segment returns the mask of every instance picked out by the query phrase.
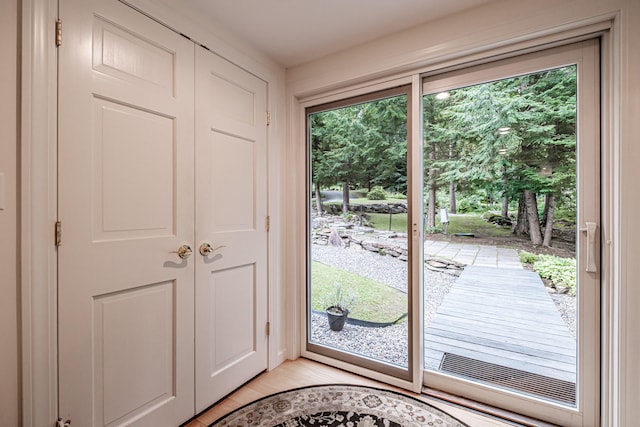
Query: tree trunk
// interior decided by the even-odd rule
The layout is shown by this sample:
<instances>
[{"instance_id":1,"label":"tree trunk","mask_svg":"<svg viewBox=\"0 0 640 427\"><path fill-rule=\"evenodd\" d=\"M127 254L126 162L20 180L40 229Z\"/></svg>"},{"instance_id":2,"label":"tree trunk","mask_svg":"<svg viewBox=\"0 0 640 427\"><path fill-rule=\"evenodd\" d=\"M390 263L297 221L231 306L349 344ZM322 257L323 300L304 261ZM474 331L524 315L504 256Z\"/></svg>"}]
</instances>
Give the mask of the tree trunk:
<instances>
[{"instance_id":1,"label":"tree trunk","mask_svg":"<svg viewBox=\"0 0 640 427\"><path fill-rule=\"evenodd\" d=\"M457 214L456 191L456 186L457 188L456 182L452 180L450 183L449 193L449 209L451 214ZM454 144L449 142L449 158L451 161L454 157Z\"/></svg>"},{"instance_id":2,"label":"tree trunk","mask_svg":"<svg viewBox=\"0 0 640 427\"><path fill-rule=\"evenodd\" d=\"M321 216L323 213L323 207L321 195L320 185L317 181L315 185L315 190L316 206L317 214Z\"/></svg>"},{"instance_id":3,"label":"tree trunk","mask_svg":"<svg viewBox=\"0 0 640 427\"><path fill-rule=\"evenodd\" d=\"M508 181L506 173L506 165L503 164L502 171L503 190L502 205L501 215L503 218L507 218L508 216L509 199L507 195L507 191Z\"/></svg>"},{"instance_id":4,"label":"tree trunk","mask_svg":"<svg viewBox=\"0 0 640 427\"><path fill-rule=\"evenodd\" d=\"M539 217L537 209L537 202L535 193L525 189L524 194L527 214L526 214L529 225L529 234L532 245L541 245L543 241L540 226Z\"/></svg>"},{"instance_id":5,"label":"tree trunk","mask_svg":"<svg viewBox=\"0 0 640 427\"><path fill-rule=\"evenodd\" d=\"M528 234L529 227L526 212L526 204L524 196L524 193L521 193L519 198L518 207L518 214L516 220L516 222L513 227L513 233L517 235L523 235Z\"/></svg>"},{"instance_id":6,"label":"tree trunk","mask_svg":"<svg viewBox=\"0 0 640 427\"><path fill-rule=\"evenodd\" d=\"M501 215L503 218L507 218L508 216L509 199L505 194L502 199L502 204Z\"/></svg>"},{"instance_id":7,"label":"tree trunk","mask_svg":"<svg viewBox=\"0 0 640 427\"><path fill-rule=\"evenodd\" d=\"M427 215L427 221L426 228L435 228L436 206L435 200L436 198L436 190L433 186L429 186L429 193L428 191L429 197Z\"/></svg>"},{"instance_id":8,"label":"tree trunk","mask_svg":"<svg viewBox=\"0 0 640 427\"><path fill-rule=\"evenodd\" d=\"M457 188L456 182L452 181L450 183L449 205L449 209L451 214L456 214L457 209L456 196L456 186Z\"/></svg>"},{"instance_id":9,"label":"tree trunk","mask_svg":"<svg viewBox=\"0 0 640 427\"><path fill-rule=\"evenodd\" d=\"M545 204L543 209L543 213L541 221L541 224L546 224L547 222L548 215L550 206L549 203L550 203L549 198L554 196L552 195L547 193L546 195L545 193Z\"/></svg>"},{"instance_id":10,"label":"tree trunk","mask_svg":"<svg viewBox=\"0 0 640 427\"><path fill-rule=\"evenodd\" d=\"M429 170L428 175L429 179L428 182L429 190L428 192L429 196L427 214L427 219L426 228L435 228L436 204L436 171L433 166L433 162L435 158L435 144L432 143L430 148L429 155Z\"/></svg>"},{"instance_id":11,"label":"tree trunk","mask_svg":"<svg viewBox=\"0 0 640 427\"><path fill-rule=\"evenodd\" d=\"M343 214L347 214L348 213L349 201L349 182L344 182L343 185Z\"/></svg>"},{"instance_id":12,"label":"tree trunk","mask_svg":"<svg viewBox=\"0 0 640 427\"><path fill-rule=\"evenodd\" d=\"M552 194L548 194L546 198L545 208L546 214L545 229L543 242L542 244L547 247L551 246L553 226L555 205L555 196Z\"/></svg>"}]
</instances>

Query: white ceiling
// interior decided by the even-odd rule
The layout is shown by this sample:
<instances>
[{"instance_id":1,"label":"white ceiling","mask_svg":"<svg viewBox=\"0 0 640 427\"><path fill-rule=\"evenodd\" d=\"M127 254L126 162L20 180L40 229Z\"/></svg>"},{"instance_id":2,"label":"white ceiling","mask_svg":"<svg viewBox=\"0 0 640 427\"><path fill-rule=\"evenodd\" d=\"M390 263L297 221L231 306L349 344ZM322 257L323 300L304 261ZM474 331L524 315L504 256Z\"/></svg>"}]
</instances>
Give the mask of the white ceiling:
<instances>
[{"instance_id":1,"label":"white ceiling","mask_svg":"<svg viewBox=\"0 0 640 427\"><path fill-rule=\"evenodd\" d=\"M486 3L492 0L184 0L182 4L191 8L214 25L220 25L236 37L263 52L283 66L289 68L368 41L451 14Z\"/></svg>"}]
</instances>

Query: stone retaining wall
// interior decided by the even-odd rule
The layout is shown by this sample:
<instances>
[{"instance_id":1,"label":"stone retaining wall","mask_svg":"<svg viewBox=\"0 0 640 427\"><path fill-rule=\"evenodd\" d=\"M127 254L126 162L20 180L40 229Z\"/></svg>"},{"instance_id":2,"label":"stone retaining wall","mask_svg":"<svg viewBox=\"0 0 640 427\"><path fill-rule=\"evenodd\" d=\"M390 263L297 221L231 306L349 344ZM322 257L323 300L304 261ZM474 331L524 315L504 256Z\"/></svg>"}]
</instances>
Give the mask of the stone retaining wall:
<instances>
[{"instance_id":1,"label":"stone retaining wall","mask_svg":"<svg viewBox=\"0 0 640 427\"><path fill-rule=\"evenodd\" d=\"M384 213L388 214L391 210L391 214L406 213L407 211L407 203L376 203L374 204L349 204L347 209L351 212L358 213ZM342 204L326 203L328 204L323 204L323 208L326 213L333 215L338 215L342 213ZM315 210L315 203L313 206Z\"/></svg>"}]
</instances>

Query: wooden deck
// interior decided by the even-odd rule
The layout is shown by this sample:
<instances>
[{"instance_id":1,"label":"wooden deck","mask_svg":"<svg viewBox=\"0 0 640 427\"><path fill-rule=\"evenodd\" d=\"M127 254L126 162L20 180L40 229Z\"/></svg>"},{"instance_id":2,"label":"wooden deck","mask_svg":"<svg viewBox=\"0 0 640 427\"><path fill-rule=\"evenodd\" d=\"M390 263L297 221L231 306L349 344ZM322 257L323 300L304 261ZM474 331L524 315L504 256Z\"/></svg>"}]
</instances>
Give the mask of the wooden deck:
<instances>
[{"instance_id":1,"label":"wooden deck","mask_svg":"<svg viewBox=\"0 0 640 427\"><path fill-rule=\"evenodd\" d=\"M445 354L459 356L463 359L484 362L493 366L504 367L576 384L576 342L560 315L537 273L520 269L467 266L444 300L426 331L425 363L429 369L439 370Z\"/></svg>"}]
</instances>

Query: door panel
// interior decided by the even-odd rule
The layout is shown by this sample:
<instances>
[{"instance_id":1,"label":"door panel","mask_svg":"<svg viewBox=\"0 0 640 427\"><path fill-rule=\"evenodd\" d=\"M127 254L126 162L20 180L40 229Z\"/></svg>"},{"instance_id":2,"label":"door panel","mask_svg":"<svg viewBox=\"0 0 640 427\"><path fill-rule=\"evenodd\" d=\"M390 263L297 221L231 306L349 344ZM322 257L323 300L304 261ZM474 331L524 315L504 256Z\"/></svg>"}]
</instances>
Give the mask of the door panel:
<instances>
[{"instance_id":1,"label":"door panel","mask_svg":"<svg viewBox=\"0 0 640 427\"><path fill-rule=\"evenodd\" d=\"M94 118L95 122L93 156L95 176L93 192L97 196L93 199L94 223L94 238L101 241L169 235L174 233L175 177L176 172L173 163L175 156L173 119L151 112L94 97Z\"/></svg>"},{"instance_id":2,"label":"door panel","mask_svg":"<svg viewBox=\"0 0 640 427\"><path fill-rule=\"evenodd\" d=\"M414 197L412 184L407 178L413 160L411 142L412 91L410 86L405 85L307 108L307 133L308 189L313 191L307 193L307 322L305 356L311 357L324 356L405 380L411 379L413 372L412 332L415 313L411 310L413 293L411 284L417 270L411 267L412 248L409 230L414 218L411 209Z\"/></svg>"},{"instance_id":3,"label":"door panel","mask_svg":"<svg viewBox=\"0 0 640 427\"><path fill-rule=\"evenodd\" d=\"M97 380L93 390L97 400L105 404L96 408L104 412L96 418L103 419L106 426L126 421L147 411L157 405L163 405L173 398L173 358L174 312L172 306L174 302L173 294L175 286L173 282L169 281L97 297L93 301L93 327L95 364L94 375Z\"/></svg>"},{"instance_id":4,"label":"door panel","mask_svg":"<svg viewBox=\"0 0 640 427\"><path fill-rule=\"evenodd\" d=\"M180 259L175 252L181 244L193 244L194 217L193 180L193 43L116 1L62 1L59 12L65 23L65 40L59 51L59 218L62 223L62 244L59 248L59 404L61 417L72 420L73 425L94 426L137 425L177 425L194 414L193 344L194 336L193 312L194 282L193 259Z\"/></svg>"},{"instance_id":5,"label":"door panel","mask_svg":"<svg viewBox=\"0 0 640 427\"><path fill-rule=\"evenodd\" d=\"M266 266L267 232L265 226L267 212L266 207L266 83L223 59L203 49L198 49L196 55L196 241L198 245L209 244L213 249L210 254L197 256L196 271L196 409L201 411L259 373L267 368L267 291Z\"/></svg>"},{"instance_id":6,"label":"door panel","mask_svg":"<svg viewBox=\"0 0 640 427\"><path fill-rule=\"evenodd\" d=\"M447 142L456 150L439 150L458 162L455 178L473 189L474 179L486 190L492 181L505 200L504 209L512 198L518 218L522 218L522 200L528 197L526 212L531 224L544 226L542 212L553 220L555 202L548 203L549 210L543 210L544 197L539 197L539 219L535 206L537 192L561 203L552 231L568 236L563 243L560 235L547 234L551 246L570 248L562 261L573 269L563 277L575 274L575 298L568 297L564 304L575 304L575 314L564 311L566 318L574 318L576 327L572 332L572 321L563 321L549 293L541 281L542 267L536 272L522 270L522 265L497 262L494 255L491 267L477 258L462 259L455 251L447 256L468 265L445 297L425 335L425 385L561 425L574 426L597 426L599 415L599 363L600 275L589 268L587 253L594 250L593 260L599 260L598 230L590 243L587 235L581 231L589 223L600 224L599 60L597 39L582 42L426 78L423 83L425 118L425 148L431 154L438 143ZM454 152L465 153L460 159L452 158ZM482 99L482 107L476 106L472 99ZM532 235L538 227L527 226ZM473 246L473 241L466 241L466 248Z\"/></svg>"}]
</instances>

